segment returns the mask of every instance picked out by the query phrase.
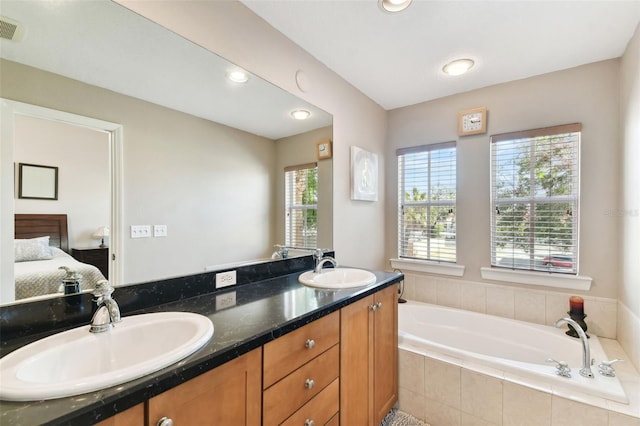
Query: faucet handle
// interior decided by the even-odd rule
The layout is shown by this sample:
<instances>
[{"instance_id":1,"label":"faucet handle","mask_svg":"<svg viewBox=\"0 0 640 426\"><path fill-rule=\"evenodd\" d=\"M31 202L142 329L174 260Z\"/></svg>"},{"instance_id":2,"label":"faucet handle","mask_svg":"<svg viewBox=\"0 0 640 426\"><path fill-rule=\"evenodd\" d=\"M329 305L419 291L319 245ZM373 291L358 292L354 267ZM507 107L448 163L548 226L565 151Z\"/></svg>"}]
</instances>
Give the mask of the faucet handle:
<instances>
[{"instance_id":1,"label":"faucet handle","mask_svg":"<svg viewBox=\"0 0 640 426\"><path fill-rule=\"evenodd\" d=\"M614 360L606 361L601 361L599 365L598 364L599 373L604 376L609 377L615 377L615 371L612 365L618 362L624 362L624 360L622 359L612 359Z\"/></svg>"},{"instance_id":2,"label":"faucet handle","mask_svg":"<svg viewBox=\"0 0 640 426\"><path fill-rule=\"evenodd\" d=\"M111 286L107 280L101 280L96 283L96 286L92 293L95 297L100 298L105 298L110 297L110 295L114 292L114 288Z\"/></svg>"},{"instance_id":3,"label":"faucet handle","mask_svg":"<svg viewBox=\"0 0 640 426\"><path fill-rule=\"evenodd\" d=\"M554 359L550 358L549 357L546 361L552 363L550 362L556 363L556 369L559 370L555 373L563 377L567 377L570 378L571 376L571 370L567 363L563 361L558 361Z\"/></svg>"}]
</instances>

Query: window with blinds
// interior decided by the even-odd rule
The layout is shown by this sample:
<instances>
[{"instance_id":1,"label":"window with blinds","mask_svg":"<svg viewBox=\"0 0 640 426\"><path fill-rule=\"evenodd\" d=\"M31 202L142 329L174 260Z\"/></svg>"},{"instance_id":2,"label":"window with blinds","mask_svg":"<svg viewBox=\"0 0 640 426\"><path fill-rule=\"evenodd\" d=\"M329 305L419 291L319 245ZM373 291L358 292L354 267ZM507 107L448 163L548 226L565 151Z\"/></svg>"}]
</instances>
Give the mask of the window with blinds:
<instances>
[{"instance_id":1,"label":"window with blinds","mask_svg":"<svg viewBox=\"0 0 640 426\"><path fill-rule=\"evenodd\" d=\"M580 123L491 136L491 257L493 266L517 269L577 274L578 263L579 177Z\"/></svg>"},{"instance_id":2,"label":"window with blinds","mask_svg":"<svg viewBox=\"0 0 640 426\"><path fill-rule=\"evenodd\" d=\"M285 244L289 246L311 248L317 248L317 197L318 193L317 184L318 171L316 162L302 165L285 168Z\"/></svg>"},{"instance_id":3,"label":"window with blinds","mask_svg":"<svg viewBox=\"0 0 640 426\"><path fill-rule=\"evenodd\" d=\"M456 262L456 142L441 143L397 150L398 164L399 199L398 204L398 257L443 262Z\"/></svg>"}]
</instances>

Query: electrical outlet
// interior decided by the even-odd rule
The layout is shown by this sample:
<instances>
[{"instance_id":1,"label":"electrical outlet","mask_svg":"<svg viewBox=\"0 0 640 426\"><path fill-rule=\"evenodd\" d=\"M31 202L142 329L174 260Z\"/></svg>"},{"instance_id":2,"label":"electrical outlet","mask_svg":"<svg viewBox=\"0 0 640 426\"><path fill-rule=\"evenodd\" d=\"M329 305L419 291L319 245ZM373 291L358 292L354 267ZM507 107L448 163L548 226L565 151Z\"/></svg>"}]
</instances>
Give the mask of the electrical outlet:
<instances>
[{"instance_id":1,"label":"electrical outlet","mask_svg":"<svg viewBox=\"0 0 640 426\"><path fill-rule=\"evenodd\" d=\"M131 238L144 238L151 237L151 226L149 225L132 225L131 228Z\"/></svg>"},{"instance_id":2,"label":"electrical outlet","mask_svg":"<svg viewBox=\"0 0 640 426\"><path fill-rule=\"evenodd\" d=\"M233 271L229 271L216 274L216 289L234 285L236 284L236 272L234 269Z\"/></svg>"},{"instance_id":3,"label":"electrical outlet","mask_svg":"<svg viewBox=\"0 0 640 426\"><path fill-rule=\"evenodd\" d=\"M154 225L153 229L154 235L154 237L166 237L167 235L167 225Z\"/></svg>"},{"instance_id":4,"label":"electrical outlet","mask_svg":"<svg viewBox=\"0 0 640 426\"><path fill-rule=\"evenodd\" d=\"M216 301L216 310L220 310L228 308L236 305L236 291L226 293L219 295L217 295L215 299Z\"/></svg>"}]
</instances>

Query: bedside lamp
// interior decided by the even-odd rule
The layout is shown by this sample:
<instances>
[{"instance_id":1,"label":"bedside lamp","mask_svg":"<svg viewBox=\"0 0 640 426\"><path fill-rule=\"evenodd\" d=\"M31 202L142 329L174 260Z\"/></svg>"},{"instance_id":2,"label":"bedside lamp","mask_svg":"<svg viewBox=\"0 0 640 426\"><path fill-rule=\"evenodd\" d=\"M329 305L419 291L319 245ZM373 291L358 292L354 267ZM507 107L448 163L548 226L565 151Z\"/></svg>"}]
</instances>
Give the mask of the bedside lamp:
<instances>
[{"instance_id":1,"label":"bedside lamp","mask_svg":"<svg viewBox=\"0 0 640 426\"><path fill-rule=\"evenodd\" d=\"M98 246L102 248L107 247L104 243L104 239L105 237L109 237L110 233L110 232L108 227L103 226L98 228L96 232L93 233L93 238L97 239L101 239L101 244Z\"/></svg>"}]
</instances>

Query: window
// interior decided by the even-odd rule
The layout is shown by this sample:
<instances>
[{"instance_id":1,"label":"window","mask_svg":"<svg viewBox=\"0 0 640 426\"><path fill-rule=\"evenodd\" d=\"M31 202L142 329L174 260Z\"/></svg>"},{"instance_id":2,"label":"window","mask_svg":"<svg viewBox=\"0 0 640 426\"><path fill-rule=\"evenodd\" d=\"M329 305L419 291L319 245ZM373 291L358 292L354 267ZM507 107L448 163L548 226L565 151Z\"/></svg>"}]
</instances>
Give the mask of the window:
<instances>
[{"instance_id":1,"label":"window","mask_svg":"<svg viewBox=\"0 0 640 426\"><path fill-rule=\"evenodd\" d=\"M397 150L398 162L399 201L398 218L398 252L399 257L444 262L456 262L456 142L441 143Z\"/></svg>"},{"instance_id":2,"label":"window","mask_svg":"<svg viewBox=\"0 0 640 426\"><path fill-rule=\"evenodd\" d=\"M491 136L491 175L492 183L491 252L492 266L537 271L544 271L577 274L578 258L579 151L581 124L573 124Z\"/></svg>"},{"instance_id":3,"label":"window","mask_svg":"<svg viewBox=\"0 0 640 426\"><path fill-rule=\"evenodd\" d=\"M285 168L285 242L287 246L311 248L317 248L317 178L318 172L316 163L302 165Z\"/></svg>"}]
</instances>

